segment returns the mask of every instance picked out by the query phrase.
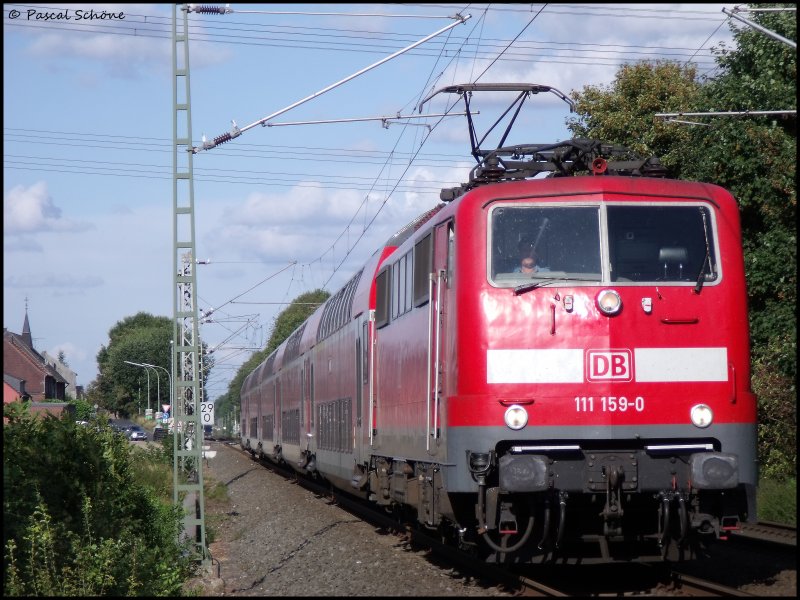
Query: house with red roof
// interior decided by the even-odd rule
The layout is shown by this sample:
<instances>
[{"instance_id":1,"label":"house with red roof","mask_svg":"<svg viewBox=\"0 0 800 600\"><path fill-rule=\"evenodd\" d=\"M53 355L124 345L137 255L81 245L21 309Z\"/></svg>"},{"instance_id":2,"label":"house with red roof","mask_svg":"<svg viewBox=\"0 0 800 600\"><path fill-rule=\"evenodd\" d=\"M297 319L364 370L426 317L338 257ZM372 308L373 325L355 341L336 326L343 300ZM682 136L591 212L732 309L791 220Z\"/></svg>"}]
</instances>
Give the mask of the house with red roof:
<instances>
[{"instance_id":1,"label":"house with red roof","mask_svg":"<svg viewBox=\"0 0 800 600\"><path fill-rule=\"evenodd\" d=\"M16 392L19 398L26 394L32 402L42 402L46 400L65 400L66 388L69 381L52 366L48 364L44 357L34 349L28 315L26 309L22 333L16 334L4 328L3 341L4 403L8 396Z\"/></svg>"}]
</instances>

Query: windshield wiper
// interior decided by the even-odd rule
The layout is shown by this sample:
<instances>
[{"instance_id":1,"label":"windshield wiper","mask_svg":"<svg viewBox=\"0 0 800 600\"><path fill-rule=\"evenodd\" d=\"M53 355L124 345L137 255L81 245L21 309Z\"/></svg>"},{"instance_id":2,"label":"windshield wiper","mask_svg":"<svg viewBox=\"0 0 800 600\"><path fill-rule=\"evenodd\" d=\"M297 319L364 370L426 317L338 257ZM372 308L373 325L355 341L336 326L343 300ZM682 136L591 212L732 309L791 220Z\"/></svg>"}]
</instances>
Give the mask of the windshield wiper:
<instances>
[{"instance_id":1,"label":"windshield wiper","mask_svg":"<svg viewBox=\"0 0 800 600\"><path fill-rule=\"evenodd\" d=\"M554 281L550 280L542 280L534 282L523 284L518 286L514 288L514 294L518 295L545 285L549 285Z\"/></svg>"},{"instance_id":2,"label":"windshield wiper","mask_svg":"<svg viewBox=\"0 0 800 600\"><path fill-rule=\"evenodd\" d=\"M519 295L528 291L544 286L551 285L555 282L560 281L583 281L600 283L598 279L594 278L586 278L566 276L549 277L543 276L535 276L536 281L519 285L514 288L514 294Z\"/></svg>"},{"instance_id":3,"label":"windshield wiper","mask_svg":"<svg viewBox=\"0 0 800 600\"><path fill-rule=\"evenodd\" d=\"M698 274L694 291L698 295L703 287L703 283L705 279L705 274L704 272L706 264L710 262L710 246L708 236L706 217L705 210L701 207L699 208L702 220L705 240L706 253Z\"/></svg>"}]
</instances>

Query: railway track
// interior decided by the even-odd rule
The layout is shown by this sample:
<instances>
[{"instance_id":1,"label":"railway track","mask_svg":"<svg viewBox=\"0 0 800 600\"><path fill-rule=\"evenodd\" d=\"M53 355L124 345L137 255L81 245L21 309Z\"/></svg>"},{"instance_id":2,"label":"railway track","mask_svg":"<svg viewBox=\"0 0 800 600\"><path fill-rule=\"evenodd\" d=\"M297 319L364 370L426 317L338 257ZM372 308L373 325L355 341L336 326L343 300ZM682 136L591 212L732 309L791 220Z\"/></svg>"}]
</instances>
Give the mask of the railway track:
<instances>
[{"instance_id":1,"label":"railway track","mask_svg":"<svg viewBox=\"0 0 800 600\"><path fill-rule=\"evenodd\" d=\"M673 571L670 575L671 581L671 586L676 592L680 592L685 595L695 596L748 597L755 595L732 587L723 585L707 580Z\"/></svg>"},{"instance_id":2,"label":"railway track","mask_svg":"<svg viewBox=\"0 0 800 600\"><path fill-rule=\"evenodd\" d=\"M426 549L440 558L444 565L485 580L496 582L508 591L521 596L547 597L660 595L701 596L757 596L730 586L672 568L667 564L594 565L599 569L581 568L581 577L575 578L576 567L569 571L556 566L537 565L529 569L513 569L476 560L448 545L428 533L402 523L394 516L377 510L372 506L317 481L298 477L294 471L253 457L236 443L221 441L265 468L291 479L321 498L334 503L361 519L396 535L405 543ZM796 546L796 529L772 523L760 523L749 526L731 538L763 541Z\"/></svg>"},{"instance_id":3,"label":"railway track","mask_svg":"<svg viewBox=\"0 0 800 600\"><path fill-rule=\"evenodd\" d=\"M731 538L736 540L739 539L756 540L762 542L769 542L782 545L797 547L797 528L793 526L777 523L764 521L760 521L752 524L744 524L741 530L732 532Z\"/></svg>"}]
</instances>

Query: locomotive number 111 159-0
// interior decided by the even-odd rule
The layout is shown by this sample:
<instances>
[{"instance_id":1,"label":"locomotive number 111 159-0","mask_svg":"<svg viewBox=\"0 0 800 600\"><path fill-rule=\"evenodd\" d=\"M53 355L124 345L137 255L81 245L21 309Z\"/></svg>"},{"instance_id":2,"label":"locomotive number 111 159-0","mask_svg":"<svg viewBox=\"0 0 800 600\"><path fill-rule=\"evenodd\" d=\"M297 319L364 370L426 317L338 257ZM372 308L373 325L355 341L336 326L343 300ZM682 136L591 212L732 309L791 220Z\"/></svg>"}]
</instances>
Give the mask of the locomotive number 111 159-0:
<instances>
[{"instance_id":1,"label":"locomotive number 111 159-0","mask_svg":"<svg viewBox=\"0 0 800 600\"><path fill-rule=\"evenodd\" d=\"M645 407L645 400L641 395L631 400L624 396L602 396L596 399L592 396L575 396L576 412L593 412L596 410L602 412L625 412L629 410L638 412L642 412Z\"/></svg>"}]
</instances>

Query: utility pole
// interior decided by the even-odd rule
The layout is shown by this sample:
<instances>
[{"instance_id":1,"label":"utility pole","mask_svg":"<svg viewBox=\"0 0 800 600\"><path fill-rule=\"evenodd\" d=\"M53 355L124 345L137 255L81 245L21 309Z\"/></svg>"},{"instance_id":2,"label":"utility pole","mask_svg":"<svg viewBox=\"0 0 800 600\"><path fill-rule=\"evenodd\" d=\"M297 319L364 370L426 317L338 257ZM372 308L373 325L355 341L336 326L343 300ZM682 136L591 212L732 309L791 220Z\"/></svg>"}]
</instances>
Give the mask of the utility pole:
<instances>
[{"instance_id":1,"label":"utility pole","mask_svg":"<svg viewBox=\"0 0 800 600\"><path fill-rule=\"evenodd\" d=\"M190 86L188 33L188 5L181 5L182 17L177 17L178 5L173 5L172 59L173 69L173 306L174 321L172 350L174 434L173 480L174 500L176 505L189 507L183 522L185 534L194 535L197 552L204 565L210 565L206 542L202 457L202 429L200 425L201 377L200 360L202 349L198 328L197 285L195 262L195 231Z\"/></svg>"}]
</instances>

